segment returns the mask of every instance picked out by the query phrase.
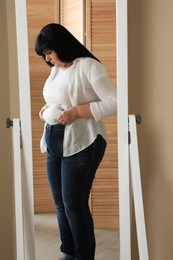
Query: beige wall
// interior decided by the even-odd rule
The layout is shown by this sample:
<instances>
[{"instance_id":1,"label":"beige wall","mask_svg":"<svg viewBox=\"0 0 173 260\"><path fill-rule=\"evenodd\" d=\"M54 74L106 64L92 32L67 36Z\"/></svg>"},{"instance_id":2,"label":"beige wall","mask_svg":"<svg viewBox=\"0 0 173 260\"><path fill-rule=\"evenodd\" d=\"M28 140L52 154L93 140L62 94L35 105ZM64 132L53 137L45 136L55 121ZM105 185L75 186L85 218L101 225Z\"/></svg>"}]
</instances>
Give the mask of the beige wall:
<instances>
[{"instance_id":1,"label":"beige wall","mask_svg":"<svg viewBox=\"0 0 173 260\"><path fill-rule=\"evenodd\" d=\"M0 259L9 260L15 260L15 241L14 218L14 208L13 181L12 158L11 133L11 129L6 129L6 118L8 117L12 118L15 117L19 117L18 87L17 74L16 44L15 41L16 38L15 33L15 16L14 1L0 0L0 33L1 37L0 46L1 53L0 66L0 129L1 133L0 140L0 231Z\"/></svg>"},{"instance_id":2,"label":"beige wall","mask_svg":"<svg viewBox=\"0 0 173 260\"><path fill-rule=\"evenodd\" d=\"M11 131L6 129L5 124L6 118L10 116L10 102L9 98L10 92L9 88L10 84L9 80L8 61L8 51L7 44L8 46L7 35L6 2L3 0L0 3L0 32L1 36L0 47L1 52L0 67L0 127L1 131L0 142L0 230L1 228L0 237L0 259L13 259L14 253L14 244L13 209L13 204L12 202L13 198L12 193L13 189L12 184L12 168L10 162L12 160L11 149Z\"/></svg>"},{"instance_id":3,"label":"beige wall","mask_svg":"<svg viewBox=\"0 0 173 260\"><path fill-rule=\"evenodd\" d=\"M138 133L140 157L143 192L147 231L149 248L150 260L169 260L173 259L173 115L173 21L173 0L129 0L129 114L135 114L139 113L142 117L142 124L138 126ZM135 239L133 235L133 254L132 259L137 260L139 259L136 253Z\"/></svg>"}]
</instances>

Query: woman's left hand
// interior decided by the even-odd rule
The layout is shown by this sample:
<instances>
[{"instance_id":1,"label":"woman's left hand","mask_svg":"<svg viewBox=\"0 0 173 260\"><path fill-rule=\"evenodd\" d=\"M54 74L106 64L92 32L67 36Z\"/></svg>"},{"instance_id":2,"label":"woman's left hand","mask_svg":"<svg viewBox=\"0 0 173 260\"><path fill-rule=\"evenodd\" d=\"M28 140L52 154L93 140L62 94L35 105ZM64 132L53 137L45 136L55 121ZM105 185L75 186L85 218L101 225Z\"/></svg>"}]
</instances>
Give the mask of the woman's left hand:
<instances>
[{"instance_id":1,"label":"woman's left hand","mask_svg":"<svg viewBox=\"0 0 173 260\"><path fill-rule=\"evenodd\" d=\"M64 112L57 118L57 122L61 124L67 125L71 124L80 117L78 113L77 107L71 107L66 110L64 110Z\"/></svg>"}]
</instances>

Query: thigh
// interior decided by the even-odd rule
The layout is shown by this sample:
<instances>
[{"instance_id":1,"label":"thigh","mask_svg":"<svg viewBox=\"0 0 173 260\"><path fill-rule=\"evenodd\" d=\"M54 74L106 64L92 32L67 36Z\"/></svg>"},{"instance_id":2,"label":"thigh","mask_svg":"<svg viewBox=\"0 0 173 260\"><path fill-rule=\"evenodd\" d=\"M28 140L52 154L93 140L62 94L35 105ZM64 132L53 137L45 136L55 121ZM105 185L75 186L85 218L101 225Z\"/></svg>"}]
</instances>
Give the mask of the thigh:
<instances>
[{"instance_id":1,"label":"thigh","mask_svg":"<svg viewBox=\"0 0 173 260\"><path fill-rule=\"evenodd\" d=\"M61 187L61 158L54 156L51 153L47 152L47 172L48 180L52 195L56 205L57 205L62 202Z\"/></svg>"},{"instance_id":2,"label":"thigh","mask_svg":"<svg viewBox=\"0 0 173 260\"><path fill-rule=\"evenodd\" d=\"M89 195L93 180L95 176L96 171L103 157L106 147L106 143L104 139L99 135L95 141L88 147L80 152L72 156L63 158L62 163L62 191L64 202L70 204L70 206L82 208L88 201Z\"/></svg>"}]
</instances>

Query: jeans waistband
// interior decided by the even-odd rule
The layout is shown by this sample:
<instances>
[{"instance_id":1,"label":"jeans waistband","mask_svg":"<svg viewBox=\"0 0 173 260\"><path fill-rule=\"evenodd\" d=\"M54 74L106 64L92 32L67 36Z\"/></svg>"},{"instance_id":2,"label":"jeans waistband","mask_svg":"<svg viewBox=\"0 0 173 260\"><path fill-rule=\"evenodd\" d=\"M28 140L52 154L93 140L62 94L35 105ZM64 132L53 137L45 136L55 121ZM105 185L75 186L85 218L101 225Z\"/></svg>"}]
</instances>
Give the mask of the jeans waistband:
<instances>
[{"instance_id":1,"label":"jeans waistband","mask_svg":"<svg viewBox=\"0 0 173 260\"><path fill-rule=\"evenodd\" d=\"M65 127L65 125L59 123L54 125L51 125L47 123L46 126L46 127L48 130L55 129L62 129L62 131Z\"/></svg>"}]
</instances>

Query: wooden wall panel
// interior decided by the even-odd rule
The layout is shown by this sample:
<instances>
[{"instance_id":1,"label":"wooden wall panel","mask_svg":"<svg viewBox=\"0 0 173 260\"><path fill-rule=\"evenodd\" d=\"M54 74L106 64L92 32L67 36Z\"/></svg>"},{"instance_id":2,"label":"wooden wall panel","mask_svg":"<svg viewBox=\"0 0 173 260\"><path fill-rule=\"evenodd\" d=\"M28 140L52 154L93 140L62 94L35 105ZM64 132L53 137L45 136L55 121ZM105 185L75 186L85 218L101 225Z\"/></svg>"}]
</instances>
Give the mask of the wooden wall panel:
<instances>
[{"instance_id":1,"label":"wooden wall panel","mask_svg":"<svg viewBox=\"0 0 173 260\"><path fill-rule=\"evenodd\" d=\"M83 42L83 19L83 0L61 0L60 9L60 20L61 24L67 28L82 44Z\"/></svg>"},{"instance_id":2,"label":"wooden wall panel","mask_svg":"<svg viewBox=\"0 0 173 260\"><path fill-rule=\"evenodd\" d=\"M45 158L45 154L40 154L40 139L42 135L43 127L43 123L39 118L38 114L40 109L43 105L44 101L42 97L42 89L45 81L50 71L50 67L47 66L41 57L37 56L34 49L35 39L37 34L42 27L49 23L55 22L55 20L57 17L57 9L55 9L55 0L27 0L28 31L29 49L30 76L31 94L32 123L32 130L33 152L33 160L34 182L34 200L35 212L55 212L54 205L49 189L46 175Z\"/></svg>"},{"instance_id":3,"label":"wooden wall panel","mask_svg":"<svg viewBox=\"0 0 173 260\"><path fill-rule=\"evenodd\" d=\"M98 170L93 186L91 194L91 206L92 212L94 219L95 227L114 228L119 226L119 216L118 193L118 167L117 144L117 119L115 115L113 117L104 120L108 135L108 144L105 156ZM90 49L94 55L100 59L107 69L108 73L114 84L116 84L116 15L115 0L90 0L87 4L87 11L88 15L87 20L87 44Z\"/></svg>"}]
</instances>

